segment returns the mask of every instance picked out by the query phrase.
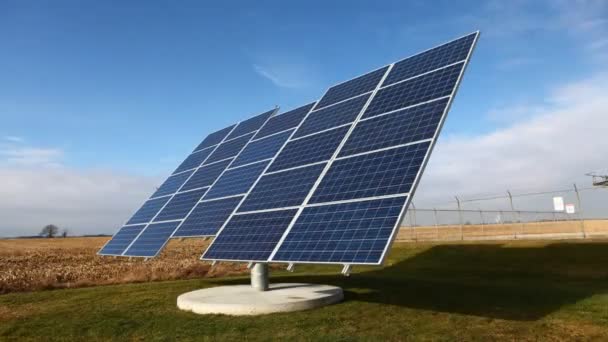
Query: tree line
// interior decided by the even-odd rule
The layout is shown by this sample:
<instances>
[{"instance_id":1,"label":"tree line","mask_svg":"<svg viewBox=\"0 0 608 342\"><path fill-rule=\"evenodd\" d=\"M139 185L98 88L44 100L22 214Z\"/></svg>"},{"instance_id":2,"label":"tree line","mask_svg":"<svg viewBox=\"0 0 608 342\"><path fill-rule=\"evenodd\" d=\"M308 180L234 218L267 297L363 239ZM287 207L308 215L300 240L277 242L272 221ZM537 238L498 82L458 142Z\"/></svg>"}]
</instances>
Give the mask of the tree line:
<instances>
[{"instance_id":1,"label":"tree line","mask_svg":"<svg viewBox=\"0 0 608 342\"><path fill-rule=\"evenodd\" d=\"M66 229L61 230L61 234L60 232L60 228L54 224L50 224L43 227L39 235L43 237L50 238L54 238L60 236L64 238L65 238L69 235L69 231Z\"/></svg>"}]
</instances>

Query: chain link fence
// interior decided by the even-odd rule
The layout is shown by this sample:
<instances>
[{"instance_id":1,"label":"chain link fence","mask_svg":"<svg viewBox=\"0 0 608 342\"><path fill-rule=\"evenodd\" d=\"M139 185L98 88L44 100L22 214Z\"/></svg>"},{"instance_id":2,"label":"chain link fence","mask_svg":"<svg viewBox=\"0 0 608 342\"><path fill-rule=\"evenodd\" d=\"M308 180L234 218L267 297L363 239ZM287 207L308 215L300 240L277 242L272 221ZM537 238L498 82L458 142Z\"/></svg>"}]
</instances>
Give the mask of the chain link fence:
<instances>
[{"instance_id":1,"label":"chain link fence","mask_svg":"<svg viewBox=\"0 0 608 342\"><path fill-rule=\"evenodd\" d=\"M415 199L411 204L403 221L397 240L405 241L458 240L500 240L534 238L577 238L608 237L608 188L594 187L573 187L556 190L537 192L513 192L508 190L503 194L470 198L453 195L453 200L432 206L417 207Z\"/></svg>"}]
</instances>

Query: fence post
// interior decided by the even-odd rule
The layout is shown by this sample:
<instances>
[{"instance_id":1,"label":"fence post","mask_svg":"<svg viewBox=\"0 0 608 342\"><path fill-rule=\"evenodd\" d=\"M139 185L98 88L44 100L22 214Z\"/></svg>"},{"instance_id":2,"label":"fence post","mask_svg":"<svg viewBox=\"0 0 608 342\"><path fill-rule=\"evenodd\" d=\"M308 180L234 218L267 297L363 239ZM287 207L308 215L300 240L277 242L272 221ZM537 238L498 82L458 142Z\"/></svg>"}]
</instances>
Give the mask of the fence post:
<instances>
[{"instance_id":1,"label":"fence post","mask_svg":"<svg viewBox=\"0 0 608 342\"><path fill-rule=\"evenodd\" d=\"M464 240L463 229L463 219L461 205L460 198L459 200L458 196L455 196L456 202L457 202L460 225L460 228L461 240Z\"/></svg>"},{"instance_id":2,"label":"fence post","mask_svg":"<svg viewBox=\"0 0 608 342\"><path fill-rule=\"evenodd\" d=\"M418 241L417 237L416 224L416 208L414 203L412 200L411 204L413 208L412 215L413 222L413 226L412 227L414 236L413 237L416 242Z\"/></svg>"},{"instance_id":3,"label":"fence post","mask_svg":"<svg viewBox=\"0 0 608 342\"><path fill-rule=\"evenodd\" d=\"M434 213L434 217L436 230L436 238L438 241L440 237L439 234L439 229L438 224L437 209L435 208L433 209Z\"/></svg>"},{"instance_id":4,"label":"fence post","mask_svg":"<svg viewBox=\"0 0 608 342\"><path fill-rule=\"evenodd\" d=\"M587 238L586 234L584 220L582 206L580 195L577 185L574 182L574 190L576 194L578 210L579 210L578 213L579 219L581 223L581 228L583 236L583 238Z\"/></svg>"},{"instance_id":5,"label":"fence post","mask_svg":"<svg viewBox=\"0 0 608 342\"><path fill-rule=\"evenodd\" d=\"M524 224L523 226L523 221L521 219L521 213L515 210L513 202L513 197L509 189L507 192L509 198L511 210L515 217L517 223L518 221L521 225L521 230L520 232L523 236ZM515 224L513 224L514 238L517 239L517 234L515 228Z\"/></svg>"},{"instance_id":6,"label":"fence post","mask_svg":"<svg viewBox=\"0 0 608 342\"><path fill-rule=\"evenodd\" d=\"M482 228L482 236L485 236L485 224L483 216L483 213L480 207L479 212L481 220Z\"/></svg>"}]
</instances>

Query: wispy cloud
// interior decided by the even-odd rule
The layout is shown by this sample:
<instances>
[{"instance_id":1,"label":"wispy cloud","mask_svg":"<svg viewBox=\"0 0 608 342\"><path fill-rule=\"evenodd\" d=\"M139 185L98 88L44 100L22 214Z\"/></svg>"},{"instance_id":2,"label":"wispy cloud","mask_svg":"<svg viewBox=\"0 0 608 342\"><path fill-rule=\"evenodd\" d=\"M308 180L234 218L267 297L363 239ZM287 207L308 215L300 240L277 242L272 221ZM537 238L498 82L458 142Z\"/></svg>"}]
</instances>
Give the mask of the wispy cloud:
<instances>
[{"instance_id":1,"label":"wispy cloud","mask_svg":"<svg viewBox=\"0 0 608 342\"><path fill-rule=\"evenodd\" d=\"M14 136L6 136L0 144L0 165L25 166L56 166L60 165L62 158L64 154L63 150L56 148L52 148L32 146L27 145L22 138Z\"/></svg>"},{"instance_id":2,"label":"wispy cloud","mask_svg":"<svg viewBox=\"0 0 608 342\"><path fill-rule=\"evenodd\" d=\"M0 142L0 179L2 179L2 191L0 191L0 237L5 236L30 235L37 234L43 225L51 223L68 228L76 234L110 233L117 229L154 190L155 185L159 184L159 179L126 174L114 171L70 168L63 163L65 153L61 148L33 146L27 144L21 139L6 139Z\"/></svg>"},{"instance_id":3,"label":"wispy cloud","mask_svg":"<svg viewBox=\"0 0 608 342\"><path fill-rule=\"evenodd\" d=\"M512 58L506 59L502 61L497 65L498 69L506 71L528 66L533 65L539 63L539 59L527 57L514 57Z\"/></svg>"},{"instance_id":4,"label":"wispy cloud","mask_svg":"<svg viewBox=\"0 0 608 342\"><path fill-rule=\"evenodd\" d=\"M15 136L5 136L4 135L3 140L7 142L18 143L23 143L24 141L25 140L21 137Z\"/></svg>"},{"instance_id":5,"label":"wispy cloud","mask_svg":"<svg viewBox=\"0 0 608 342\"><path fill-rule=\"evenodd\" d=\"M313 81L310 68L302 65L292 64L275 64L269 65L253 64L253 68L256 73L269 80L278 87L285 88L304 88L312 85Z\"/></svg>"}]
</instances>

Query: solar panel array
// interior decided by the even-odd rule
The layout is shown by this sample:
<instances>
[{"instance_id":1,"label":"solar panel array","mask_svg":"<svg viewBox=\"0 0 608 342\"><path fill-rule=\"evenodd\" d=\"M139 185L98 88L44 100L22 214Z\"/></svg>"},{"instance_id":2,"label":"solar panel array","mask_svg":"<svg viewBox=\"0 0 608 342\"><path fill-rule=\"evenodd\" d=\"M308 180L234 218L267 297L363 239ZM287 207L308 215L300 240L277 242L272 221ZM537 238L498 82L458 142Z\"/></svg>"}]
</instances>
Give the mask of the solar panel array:
<instances>
[{"instance_id":1,"label":"solar panel array","mask_svg":"<svg viewBox=\"0 0 608 342\"><path fill-rule=\"evenodd\" d=\"M259 116L209 135L102 250L100 254L146 256L156 255L169 237L217 235L201 259L236 261L360 264L381 264L393 239L433 147L479 34L475 32L461 38L331 87L319 101L269 119Z\"/></svg>"}]
</instances>

